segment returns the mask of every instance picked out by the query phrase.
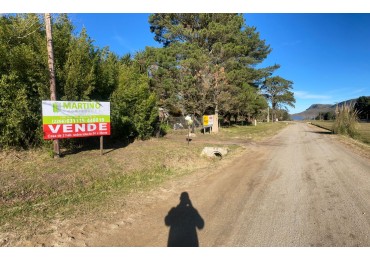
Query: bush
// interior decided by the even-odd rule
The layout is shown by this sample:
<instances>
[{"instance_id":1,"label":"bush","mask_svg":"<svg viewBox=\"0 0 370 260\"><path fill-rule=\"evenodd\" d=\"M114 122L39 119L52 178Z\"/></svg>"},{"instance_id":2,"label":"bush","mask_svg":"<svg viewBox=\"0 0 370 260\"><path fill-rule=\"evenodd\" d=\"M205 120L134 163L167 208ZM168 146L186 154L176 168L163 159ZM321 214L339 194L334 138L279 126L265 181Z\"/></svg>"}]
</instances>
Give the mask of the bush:
<instances>
[{"instance_id":1,"label":"bush","mask_svg":"<svg viewBox=\"0 0 370 260\"><path fill-rule=\"evenodd\" d=\"M169 133L171 130L172 129L171 126L166 123L161 123L160 126L160 130L161 136L163 136Z\"/></svg>"},{"instance_id":2,"label":"bush","mask_svg":"<svg viewBox=\"0 0 370 260\"><path fill-rule=\"evenodd\" d=\"M122 65L120 70L119 85L117 89L113 93L111 99L111 110L112 134L115 138L122 139L137 137L141 139L146 139L152 136L157 120L158 114L158 110L156 106L156 100L154 94L150 93L148 85L148 77L144 74L142 74L132 66Z\"/></svg>"},{"instance_id":3,"label":"bush","mask_svg":"<svg viewBox=\"0 0 370 260\"><path fill-rule=\"evenodd\" d=\"M337 134L347 135L353 138L357 136L358 136L358 110L354 109L352 104L348 105L349 104L344 104L343 106L339 107L337 107L336 112L337 114L336 119L333 126L333 131L336 135Z\"/></svg>"},{"instance_id":4,"label":"bush","mask_svg":"<svg viewBox=\"0 0 370 260\"><path fill-rule=\"evenodd\" d=\"M29 91L25 85L21 83L15 75L11 74L10 76L4 74L0 79L0 147L20 147L25 148L40 143L42 136L39 131L40 130L39 125L41 122L41 113L37 107L37 105L42 103L35 97L30 95Z\"/></svg>"}]
</instances>

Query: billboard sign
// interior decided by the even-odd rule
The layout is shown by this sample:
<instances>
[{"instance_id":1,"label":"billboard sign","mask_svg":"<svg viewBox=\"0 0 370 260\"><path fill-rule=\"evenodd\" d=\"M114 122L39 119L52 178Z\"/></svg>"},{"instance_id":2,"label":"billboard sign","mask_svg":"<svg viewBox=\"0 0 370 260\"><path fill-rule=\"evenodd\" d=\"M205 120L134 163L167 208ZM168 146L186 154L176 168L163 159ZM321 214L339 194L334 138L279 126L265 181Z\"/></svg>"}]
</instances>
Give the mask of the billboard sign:
<instances>
[{"instance_id":1,"label":"billboard sign","mask_svg":"<svg viewBox=\"0 0 370 260\"><path fill-rule=\"evenodd\" d=\"M42 113L43 125L44 139L55 139L72 138L96 136L110 135L110 102L88 102L66 101L42 101Z\"/></svg>"}]
</instances>

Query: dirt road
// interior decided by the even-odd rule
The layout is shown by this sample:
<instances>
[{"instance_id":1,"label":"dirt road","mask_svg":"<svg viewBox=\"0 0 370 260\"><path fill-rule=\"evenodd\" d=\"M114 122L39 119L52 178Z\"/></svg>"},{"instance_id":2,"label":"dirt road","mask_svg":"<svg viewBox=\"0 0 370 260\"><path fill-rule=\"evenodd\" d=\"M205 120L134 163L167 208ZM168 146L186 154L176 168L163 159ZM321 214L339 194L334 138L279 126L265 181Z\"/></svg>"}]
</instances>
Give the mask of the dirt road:
<instances>
[{"instance_id":1,"label":"dirt road","mask_svg":"<svg viewBox=\"0 0 370 260\"><path fill-rule=\"evenodd\" d=\"M71 240L61 239L53 245L69 246L73 245L94 246L162 246L183 244L205 246L364 246L370 246L370 160L350 150L322 129L303 123L295 123L282 130L277 136L265 142L247 146L244 154L231 162L225 161L217 171L203 171L165 184L157 190L132 197L131 200L140 200L139 207L137 203L127 203L126 207L134 210L117 214L115 222L76 227L70 234Z\"/></svg>"}]
</instances>

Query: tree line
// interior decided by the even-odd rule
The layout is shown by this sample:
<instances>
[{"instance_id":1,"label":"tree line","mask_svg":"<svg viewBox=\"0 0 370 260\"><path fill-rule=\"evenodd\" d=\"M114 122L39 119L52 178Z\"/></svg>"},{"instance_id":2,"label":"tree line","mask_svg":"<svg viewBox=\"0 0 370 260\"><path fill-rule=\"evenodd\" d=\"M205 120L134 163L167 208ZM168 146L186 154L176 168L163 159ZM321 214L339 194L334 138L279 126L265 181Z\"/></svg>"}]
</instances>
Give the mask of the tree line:
<instances>
[{"instance_id":1,"label":"tree line","mask_svg":"<svg viewBox=\"0 0 370 260\"><path fill-rule=\"evenodd\" d=\"M149 16L148 28L153 34L155 40L163 45L159 48L147 47L133 55L128 54L121 57L111 51L107 47L101 48L94 45L85 27L78 34L67 14L60 14L53 16L53 38L57 92L57 100L85 101L94 100L111 102L111 115L112 137L120 139L134 138L147 139L160 129L158 109L163 108L173 115L198 115L218 113L225 118L256 118L267 111L268 103L271 104L273 119L277 116L275 112L286 105L294 106L295 99L291 91L293 82L272 74L281 66L276 64L263 68L258 67L272 50L260 37L255 27L247 26L243 15L239 14L153 14ZM41 100L50 100L45 24L42 15L32 14L18 14L14 15L1 15L0 20L0 99L0 147L22 147L39 146L43 144L42 133Z\"/></svg>"},{"instance_id":2,"label":"tree line","mask_svg":"<svg viewBox=\"0 0 370 260\"><path fill-rule=\"evenodd\" d=\"M370 96L360 96L356 101L354 107L358 114L358 118L361 120L364 120L369 121L370 117Z\"/></svg>"},{"instance_id":3,"label":"tree line","mask_svg":"<svg viewBox=\"0 0 370 260\"><path fill-rule=\"evenodd\" d=\"M361 96L355 100L353 104L349 104L346 102L342 102L342 104L337 107L336 110L324 112L319 112L319 113L315 118L315 120L335 120L339 109L346 105L348 105L354 110L358 120L367 121L369 121L370 111L370 96Z\"/></svg>"}]
</instances>

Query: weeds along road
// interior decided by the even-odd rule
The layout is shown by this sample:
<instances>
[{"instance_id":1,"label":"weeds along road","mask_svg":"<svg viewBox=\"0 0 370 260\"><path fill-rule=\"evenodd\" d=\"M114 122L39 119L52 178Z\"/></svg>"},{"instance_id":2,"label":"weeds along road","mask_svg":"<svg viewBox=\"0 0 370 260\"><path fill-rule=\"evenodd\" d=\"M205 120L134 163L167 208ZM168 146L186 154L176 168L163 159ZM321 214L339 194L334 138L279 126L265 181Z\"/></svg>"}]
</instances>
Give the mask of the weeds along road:
<instances>
[{"instance_id":1,"label":"weeds along road","mask_svg":"<svg viewBox=\"0 0 370 260\"><path fill-rule=\"evenodd\" d=\"M140 212L134 216L122 218L116 228L107 228L104 232L84 238L85 245L92 246L162 246L184 244L206 246L370 246L370 161L348 149L320 128L303 123L295 123L282 130L278 135L267 141L246 147L245 153L231 162L223 164L217 171L203 172L188 176L162 186L158 191L145 195L148 201L141 205ZM179 206L180 196L183 192L182 202ZM190 206L183 206L191 200Z\"/></svg>"}]
</instances>

